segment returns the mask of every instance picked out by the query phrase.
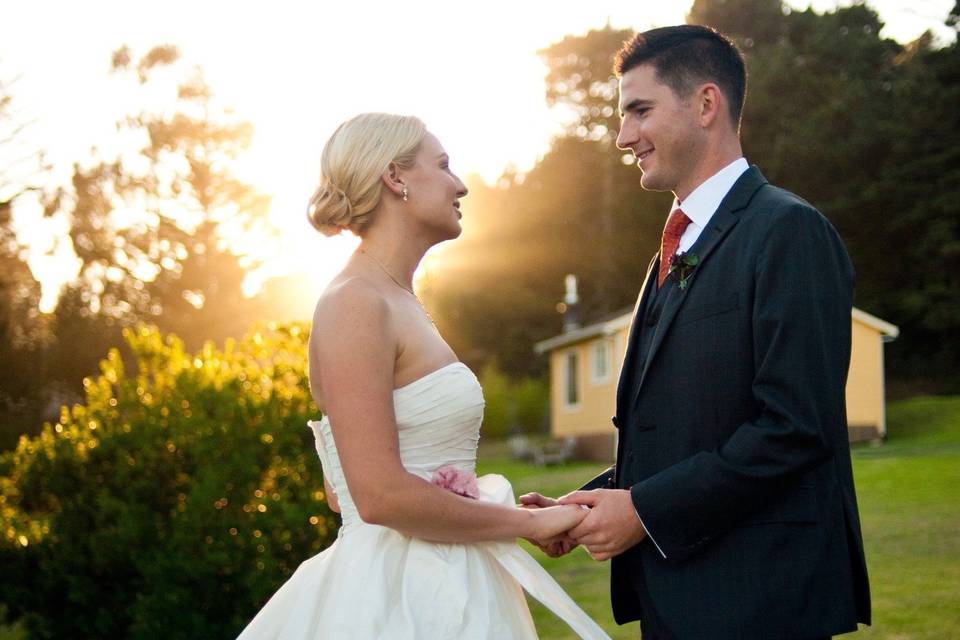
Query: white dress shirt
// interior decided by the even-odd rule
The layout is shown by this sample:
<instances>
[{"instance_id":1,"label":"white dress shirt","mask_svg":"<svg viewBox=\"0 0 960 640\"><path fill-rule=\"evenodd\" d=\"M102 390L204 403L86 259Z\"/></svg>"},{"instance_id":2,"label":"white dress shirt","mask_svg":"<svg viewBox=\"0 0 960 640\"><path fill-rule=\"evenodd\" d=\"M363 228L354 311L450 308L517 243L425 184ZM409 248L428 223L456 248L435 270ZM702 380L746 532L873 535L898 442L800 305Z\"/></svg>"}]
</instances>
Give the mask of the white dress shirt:
<instances>
[{"instance_id":1,"label":"white dress shirt","mask_svg":"<svg viewBox=\"0 0 960 640\"><path fill-rule=\"evenodd\" d=\"M677 252L686 252L691 248L707 225L725 197L739 178L750 167L745 158L740 157L716 173L697 187L682 203L675 198L670 211L680 207L691 221L681 237ZM642 518L638 512L638 517L652 542L663 557L667 557L655 540L651 532L643 524Z\"/></svg>"},{"instance_id":2,"label":"white dress shirt","mask_svg":"<svg viewBox=\"0 0 960 640\"><path fill-rule=\"evenodd\" d=\"M671 211L680 207L691 221L681 237L677 252L684 252L689 250L698 238L718 208L724 198L743 173L750 167L745 158L740 157L716 173L698 186L682 203L675 198Z\"/></svg>"}]
</instances>

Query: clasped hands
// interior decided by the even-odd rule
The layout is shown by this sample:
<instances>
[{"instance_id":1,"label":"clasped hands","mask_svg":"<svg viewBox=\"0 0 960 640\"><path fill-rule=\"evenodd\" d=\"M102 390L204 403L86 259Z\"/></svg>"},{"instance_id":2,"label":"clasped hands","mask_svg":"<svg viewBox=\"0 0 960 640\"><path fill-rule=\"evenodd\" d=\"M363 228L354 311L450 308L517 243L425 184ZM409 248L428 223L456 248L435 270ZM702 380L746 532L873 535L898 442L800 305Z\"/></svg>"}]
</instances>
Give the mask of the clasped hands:
<instances>
[{"instance_id":1,"label":"clasped hands","mask_svg":"<svg viewBox=\"0 0 960 640\"><path fill-rule=\"evenodd\" d=\"M543 496L536 492L525 494L520 497L521 506L525 508L541 508L559 505L580 505L589 509L589 513L574 528L548 539L528 539L551 557L558 557L566 554L579 545L583 545L593 559L603 561L621 554L642 541L646 536L646 532L635 510L629 490L597 489L589 491L576 491L556 499Z\"/></svg>"}]
</instances>

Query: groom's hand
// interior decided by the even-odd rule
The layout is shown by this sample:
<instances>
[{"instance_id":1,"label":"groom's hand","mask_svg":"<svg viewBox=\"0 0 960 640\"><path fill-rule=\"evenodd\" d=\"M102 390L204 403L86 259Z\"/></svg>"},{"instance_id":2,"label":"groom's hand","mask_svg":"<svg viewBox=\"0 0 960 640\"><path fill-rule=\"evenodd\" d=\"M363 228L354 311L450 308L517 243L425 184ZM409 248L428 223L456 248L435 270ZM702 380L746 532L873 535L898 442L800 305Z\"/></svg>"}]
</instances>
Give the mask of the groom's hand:
<instances>
[{"instance_id":1,"label":"groom's hand","mask_svg":"<svg viewBox=\"0 0 960 640\"><path fill-rule=\"evenodd\" d=\"M567 534L578 543L584 545L589 553L595 560L602 561L621 554L642 541L646 536L646 532L635 510L629 490L598 489L590 491L577 491L559 499L559 504L576 504L588 506L591 510L581 523Z\"/></svg>"},{"instance_id":2,"label":"groom's hand","mask_svg":"<svg viewBox=\"0 0 960 640\"><path fill-rule=\"evenodd\" d=\"M576 542L567 535L561 535L549 540L539 540L527 538L527 541L541 549L547 555L552 558L556 558L565 555L578 546ZM560 504L558 500L544 496L536 492L520 495L520 506L523 508L529 508L534 509L555 506Z\"/></svg>"}]
</instances>

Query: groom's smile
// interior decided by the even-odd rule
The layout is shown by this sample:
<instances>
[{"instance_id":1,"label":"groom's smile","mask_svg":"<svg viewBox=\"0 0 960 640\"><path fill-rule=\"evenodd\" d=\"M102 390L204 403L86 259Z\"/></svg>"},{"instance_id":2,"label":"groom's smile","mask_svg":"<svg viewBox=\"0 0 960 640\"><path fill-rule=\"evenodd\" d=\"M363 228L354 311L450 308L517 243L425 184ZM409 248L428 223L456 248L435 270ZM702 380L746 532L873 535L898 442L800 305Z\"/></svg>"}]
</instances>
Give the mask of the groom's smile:
<instances>
[{"instance_id":1,"label":"groom's smile","mask_svg":"<svg viewBox=\"0 0 960 640\"><path fill-rule=\"evenodd\" d=\"M621 127L617 139L617 148L632 150L643 175L641 182L644 189L655 191L688 191L686 185L694 174L699 160L703 155L703 134L697 119L697 105L695 101L677 95L672 88L658 77L654 66L642 64L625 72L620 79L620 103Z\"/></svg>"}]
</instances>

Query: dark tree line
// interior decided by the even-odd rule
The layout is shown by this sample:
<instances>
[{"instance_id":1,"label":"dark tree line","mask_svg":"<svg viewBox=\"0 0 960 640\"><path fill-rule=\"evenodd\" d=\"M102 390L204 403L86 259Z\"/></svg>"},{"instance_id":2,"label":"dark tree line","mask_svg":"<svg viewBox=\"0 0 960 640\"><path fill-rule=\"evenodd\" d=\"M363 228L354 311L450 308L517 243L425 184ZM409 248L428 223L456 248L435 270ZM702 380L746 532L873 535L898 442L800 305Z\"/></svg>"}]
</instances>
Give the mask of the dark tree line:
<instances>
[{"instance_id":1,"label":"dark tree line","mask_svg":"<svg viewBox=\"0 0 960 640\"><path fill-rule=\"evenodd\" d=\"M858 273L856 305L901 327L901 338L887 347L888 374L901 391L956 392L960 387L960 347L954 339L960 324L960 45L937 45L929 34L905 46L879 36L883 25L874 10L859 4L826 13L787 11L779 0L696 0L687 21L712 25L732 36L745 51L750 75L742 135L746 156L772 181L807 198L834 223L847 245ZM430 298L444 332L467 359L497 359L508 372L542 372L546 362L532 358L532 343L560 332L560 319L554 307L563 295L563 275L574 272L580 279L587 321L632 305L646 267L656 248L670 197L641 190L637 168L626 163L612 144L616 131L616 81L611 71L612 54L631 33L608 28L568 37L540 52L548 67L546 100L571 106L578 118L533 170L522 176L506 175L495 188L475 183L465 203L466 234L447 250L447 269L431 276ZM946 20L956 31L959 2Z\"/></svg>"},{"instance_id":2,"label":"dark tree line","mask_svg":"<svg viewBox=\"0 0 960 640\"><path fill-rule=\"evenodd\" d=\"M69 185L57 189L48 183L40 153L3 154L27 125L15 109L15 86L0 80L0 450L11 447L20 433L36 433L43 420L55 419L60 405L80 396L82 383L111 346L122 346L121 329L145 321L177 334L194 350L204 341L240 336L253 320L272 317L283 283L253 300L242 295L240 283L256 262L232 252L226 236L251 233L268 239L267 199L231 174L232 161L250 143L251 126L216 104L200 72L184 65L174 47L160 46L137 58L128 48L119 49L110 62L117 82L144 95L142 111L118 114L118 139L126 141L125 153L94 152L77 162ZM960 331L960 108L960 49L955 41L945 45L926 35L905 46L881 37L882 22L868 6L854 5L826 13L787 11L779 0L696 0L687 19L716 26L736 39L747 56L750 78L742 133L745 153L774 182L803 195L832 220L847 244L858 272L856 305L901 327L901 337L887 348L890 378L903 390L955 392L960 388L960 344L951 338ZM514 376L542 374L546 362L532 356L532 343L558 333L564 274L577 274L587 322L631 306L655 249L671 196L644 192L629 156L615 149L617 83L611 71L613 53L632 32L607 28L560 40L539 52L547 67L545 100L568 108L577 117L529 173L506 172L494 187L474 180L465 203L465 234L443 251L442 268L429 273L425 296L439 327L463 359L478 369L492 362ZM68 220L69 240L81 261L80 276L66 287L53 314L38 312L40 288L26 262L26 252L12 225L11 212L19 198L36 198L46 214ZM959 2L946 19L956 32ZM146 94L167 96L162 105L147 103Z\"/></svg>"}]
</instances>

